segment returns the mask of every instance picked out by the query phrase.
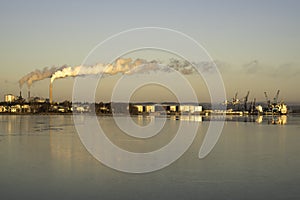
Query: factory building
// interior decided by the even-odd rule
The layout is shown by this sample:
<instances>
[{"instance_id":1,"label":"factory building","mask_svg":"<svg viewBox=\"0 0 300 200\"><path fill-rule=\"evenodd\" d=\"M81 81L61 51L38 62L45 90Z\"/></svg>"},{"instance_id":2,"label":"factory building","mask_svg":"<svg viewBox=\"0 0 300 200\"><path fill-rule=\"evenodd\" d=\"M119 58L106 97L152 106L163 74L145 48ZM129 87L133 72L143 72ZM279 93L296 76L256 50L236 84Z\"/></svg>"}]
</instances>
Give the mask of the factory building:
<instances>
[{"instance_id":1,"label":"factory building","mask_svg":"<svg viewBox=\"0 0 300 200\"><path fill-rule=\"evenodd\" d=\"M151 113L155 112L155 105L146 105L145 107L145 111L149 113Z\"/></svg>"},{"instance_id":2,"label":"factory building","mask_svg":"<svg viewBox=\"0 0 300 200\"><path fill-rule=\"evenodd\" d=\"M142 113L144 110L144 106L142 105L137 105L133 106L136 107L138 112L138 113Z\"/></svg>"},{"instance_id":3,"label":"factory building","mask_svg":"<svg viewBox=\"0 0 300 200\"><path fill-rule=\"evenodd\" d=\"M9 111L8 110L6 106L0 105L0 113L5 112Z\"/></svg>"},{"instance_id":4,"label":"factory building","mask_svg":"<svg viewBox=\"0 0 300 200\"><path fill-rule=\"evenodd\" d=\"M9 103L13 102L17 99L16 98L14 95L10 94L6 94L4 97L4 102Z\"/></svg>"},{"instance_id":5,"label":"factory building","mask_svg":"<svg viewBox=\"0 0 300 200\"><path fill-rule=\"evenodd\" d=\"M22 108L21 110L21 105L14 105L10 107L10 112L14 113L19 112L21 112Z\"/></svg>"},{"instance_id":6,"label":"factory building","mask_svg":"<svg viewBox=\"0 0 300 200\"><path fill-rule=\"evenodd\" d=\"M179 106L179 110L181 114L200 114L201 111L202 113L202 106L190 104L184 104Z\"/></svg>"},{"instance_id":7,"label":"factory building","mask_svg":"<svg viewBox=\"0 0 300 200\"><path fill-rule=\"evenodd\" d=\"M177 106L175 105L171 106L170 107L170 112L176 112L177 110Z\"/></svg>"},{"instance_id":8,"label":"factory building","mask_svg":"<svg viewBox=\"0 0 300 200\"><path fill-rule=\"evenodd\" d=\"M145 113L148 114L154 113L159 114L201 114L202 110L202 106L201 106L197 104L182 104L172 103L156 104L152 104L144 103L146 104L140 103L142 104L135 104L134 106L138 113L141 114Z\"/></svg>"}]
</instances>

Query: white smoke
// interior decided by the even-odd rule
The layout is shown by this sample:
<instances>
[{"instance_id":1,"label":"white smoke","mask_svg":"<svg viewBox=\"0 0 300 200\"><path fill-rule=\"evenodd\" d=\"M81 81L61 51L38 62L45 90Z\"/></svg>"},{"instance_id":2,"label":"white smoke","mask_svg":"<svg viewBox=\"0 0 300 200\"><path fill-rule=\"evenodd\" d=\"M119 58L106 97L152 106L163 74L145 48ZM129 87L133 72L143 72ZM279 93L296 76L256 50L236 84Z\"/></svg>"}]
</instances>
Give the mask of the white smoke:
<instances>
[{"instance_id":1,"label":"white smoke","mask_svg":"<svg viewBox=\"0 0 300 200\"><path fill-rule=\"evenodd\" d=\"M46 67L42 70L36 69L35 71L31 72L24 76L19 80L19 84L20 88L26 83L28 88L32 87L31 86L34 82L48 78L51 78L54 72L58 71L63 69L68 66L64 65L60 67L52 67L50 68Z\"/></svg>"},{"instance_id":2,"label":"white smoke","mask_svg":"<svg viewBox=\"0 0 300 200\"><path fill-rule=\"evenodd\" d=\"M84 76L89 75L96 75L101 73L104 74L113 75L119 73L123 73L123 74L129 71L133 68L146 62L146 61L140 59L136 59L133 63L131 58L127 58L129 59L120 59L116 60L113 64L104 64L100 63L93 66L83 66L67 67L60 70L54 71L56 72L52 74L51 78L51 82L52 82L56 79L58 79L68 77Z\"/></svg>"},{"instance_id":3,"label":"white smoke","mask_svg":"<svg viewBox=\"0 0 300 200\"><path fill-rule=\"evenodd\" d=\"M170 62L163 67L161 66L159 61L154 60L149 62L143 59L137 59L133 61L131 58L119 58L113 63L109 64L105 64L99 63L95 65L91 66L85 66L81 65L77 66L66 66L66 65L59 67L45 68L42 70L36 70L26 75L19 80L20 87L26 83L29 88L33 82L41 80L48 78L51 78L51 83L56 79L68 77L72 77L103 74L112 75L120 73L123 74L127 74L146 73L152 71L158 71L171 72L170 68L176 70L185 75L190 74L196 72L195 68L191 65L197 66L201 71L206 72L210 70L213 67L214 63L212 62L193 63L191 64L187 61L183 61L175 59L171 59Z\"/></svg>"}]
</instances>

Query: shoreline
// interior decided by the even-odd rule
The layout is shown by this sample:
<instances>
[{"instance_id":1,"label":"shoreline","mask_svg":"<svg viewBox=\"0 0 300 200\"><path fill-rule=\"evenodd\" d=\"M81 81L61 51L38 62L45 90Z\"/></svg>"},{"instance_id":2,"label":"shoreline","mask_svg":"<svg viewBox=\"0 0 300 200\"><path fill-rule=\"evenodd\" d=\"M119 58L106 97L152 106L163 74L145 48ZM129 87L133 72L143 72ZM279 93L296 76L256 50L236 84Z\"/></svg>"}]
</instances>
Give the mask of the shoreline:
<instances>
[{"instance_id":1,"label":"shoreline","mask_svg":"<svg viewBox=\"0 0 300 200\"><path fill-rule=\"evenodd\" d=\"M113 114L109 113L101 114L103 113L93 113L87 112L79 113L65 112L67 113L53 112L43 112L35 113L17 112L0 112L0 115L93 115L95 114L97 116L152 116L156 117L173 116L200 116L204 117L215 116L227 116L244 117L263 116L287 116L292 115L290 116L296 115L300 115L300 112L294 112L283 115L279 114L241 114L235 114L227 113L221 114L221 113L205 115L207 114L175 114L177 115L171 114L164 115L140 114L129 114L131 115L121 113L117 113Z\"/></svg>"}]
</instances>

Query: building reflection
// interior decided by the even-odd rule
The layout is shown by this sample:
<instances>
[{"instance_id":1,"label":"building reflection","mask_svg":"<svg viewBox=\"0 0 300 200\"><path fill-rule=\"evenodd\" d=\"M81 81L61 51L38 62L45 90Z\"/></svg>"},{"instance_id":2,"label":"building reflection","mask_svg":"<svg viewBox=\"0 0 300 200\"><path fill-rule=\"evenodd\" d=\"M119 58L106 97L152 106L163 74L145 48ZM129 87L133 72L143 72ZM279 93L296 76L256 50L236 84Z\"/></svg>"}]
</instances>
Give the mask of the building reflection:
<instances>
[{"instance_id":1,"label":"building reflection","mask_svg":"<svg viewBox=\"0 0 300 200\"><path fill-rule=\"evenodd\" d=\"M285 115L279 115L267 116L259 115L255 121L260 124L261 122L262 124L265 120L268 124L274 124L283 125L287 124L287 116Z\"/></svg>"},{"instance_id":2,"label":"building reflection","mask_svg":"<svg viewBox=\"0 0 300 200\"><path fill-rule=\"evenodd\" d=\"M287 123L287 116L285 115L281 115L283 116L273 116L272 120L272 124L278 124L283 125Z\"/></svg>"},{"instance_id":3,"label":"building reflection","mask_svg":"<svg viewBox=\"0 0 300 200\"><path fill-rule=\"evenodd\" d=\"M170 116L170 120L174 120L187 121L202 122L202 116L198 115L181 115L177 116L174 115Z\"/></svg>"},{"instance_id":4,"label":"building reflection","mask_svg":"<svg viewBox=\"0 0 300 200\"><path fill-rule=\"evenodd\" d=\"M261 115L259 115L256 120L257 123L262 123L263 121L263 116Z\"/></svg>"},{"instance_id":5,"label":"building reflection","mask_svg":"<svg viewBox=\"0 0 300 200\"><path fill-rule=\"evenodd\" d=\"M188 121L194 122L211 121L224 121L245 122L254 122L259 124L264 123L273 124L277 124L282 125L287 124L287 116L285 115L272 115L274 116L260 115L257 116L253 115L246 116L218 115L205 116L199 115L172 115L170 116L162 116L164 117L168 117L166 118L171 120ZM161 116L146 116L138 115L137 118L136 123L141 126L144 126L151 122L154 118L159 117L163 117Z\"/></svg>"},{"instance_id":6,"label":"building reflection","mask_svg":"<svg viewBox=\"0 0 300 200\"><path fill-rule=\"evenodd\" d=\"M92 158L87 152L84 147L81 143L79 138L74 127L72 117L70 116L60 115L62 116L49 116L49 144L50 156L53 161L52 163L54 168L58 169L62 174L68 174L75 170L81 170L83 171L87 169L86 163L90 161Z\"/></svg>"},{"instance_id":7,"label":"building reflection","mask_svg":"<svg viewBox=\"0 0 300 200\"><path fill-rule=\"evenodd\" d=\"M28 134L32 133L32 127L30 122L32 121L32 117L28 116L14 115L0 115L0 126L1 134L13 135L17 135Z\"/></svg>"}]
</instances>

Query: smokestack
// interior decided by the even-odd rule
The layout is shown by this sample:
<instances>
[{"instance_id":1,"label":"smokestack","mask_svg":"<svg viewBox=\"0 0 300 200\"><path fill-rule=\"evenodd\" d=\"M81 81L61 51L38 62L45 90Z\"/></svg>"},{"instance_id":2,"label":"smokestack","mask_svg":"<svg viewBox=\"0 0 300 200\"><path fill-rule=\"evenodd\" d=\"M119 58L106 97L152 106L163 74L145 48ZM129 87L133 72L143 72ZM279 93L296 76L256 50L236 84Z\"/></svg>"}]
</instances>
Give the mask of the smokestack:
<instances>
[{"instance_id":1,"label":"smokestack","mask_svg":"<svg viewBox=\"0 0 300 200\"><path fill-rule=\"evenodd\" d=\"M53 85L51 81L49 87L49 99L50 105L52 102L53 98L52 89Z\"/></svg>"},{"instance_id":2,"label":"smokestack","mask_svg":"<svg viewBox=\"0 0 300 200\"><path fill-rule=\"evenodd\" d=\"M20 96L18 97L22 98L22 92L20 90Z\"/></svg>"},{"instance_id":3,"label":"smokestack","mask_svg":"<svg viewBox=\"0 0 300 200\"><path fill-rule=\"evenodd\" d=\"M28 102L30 99L30 91L28 91Z\"/></svg>"}]
</instances>

